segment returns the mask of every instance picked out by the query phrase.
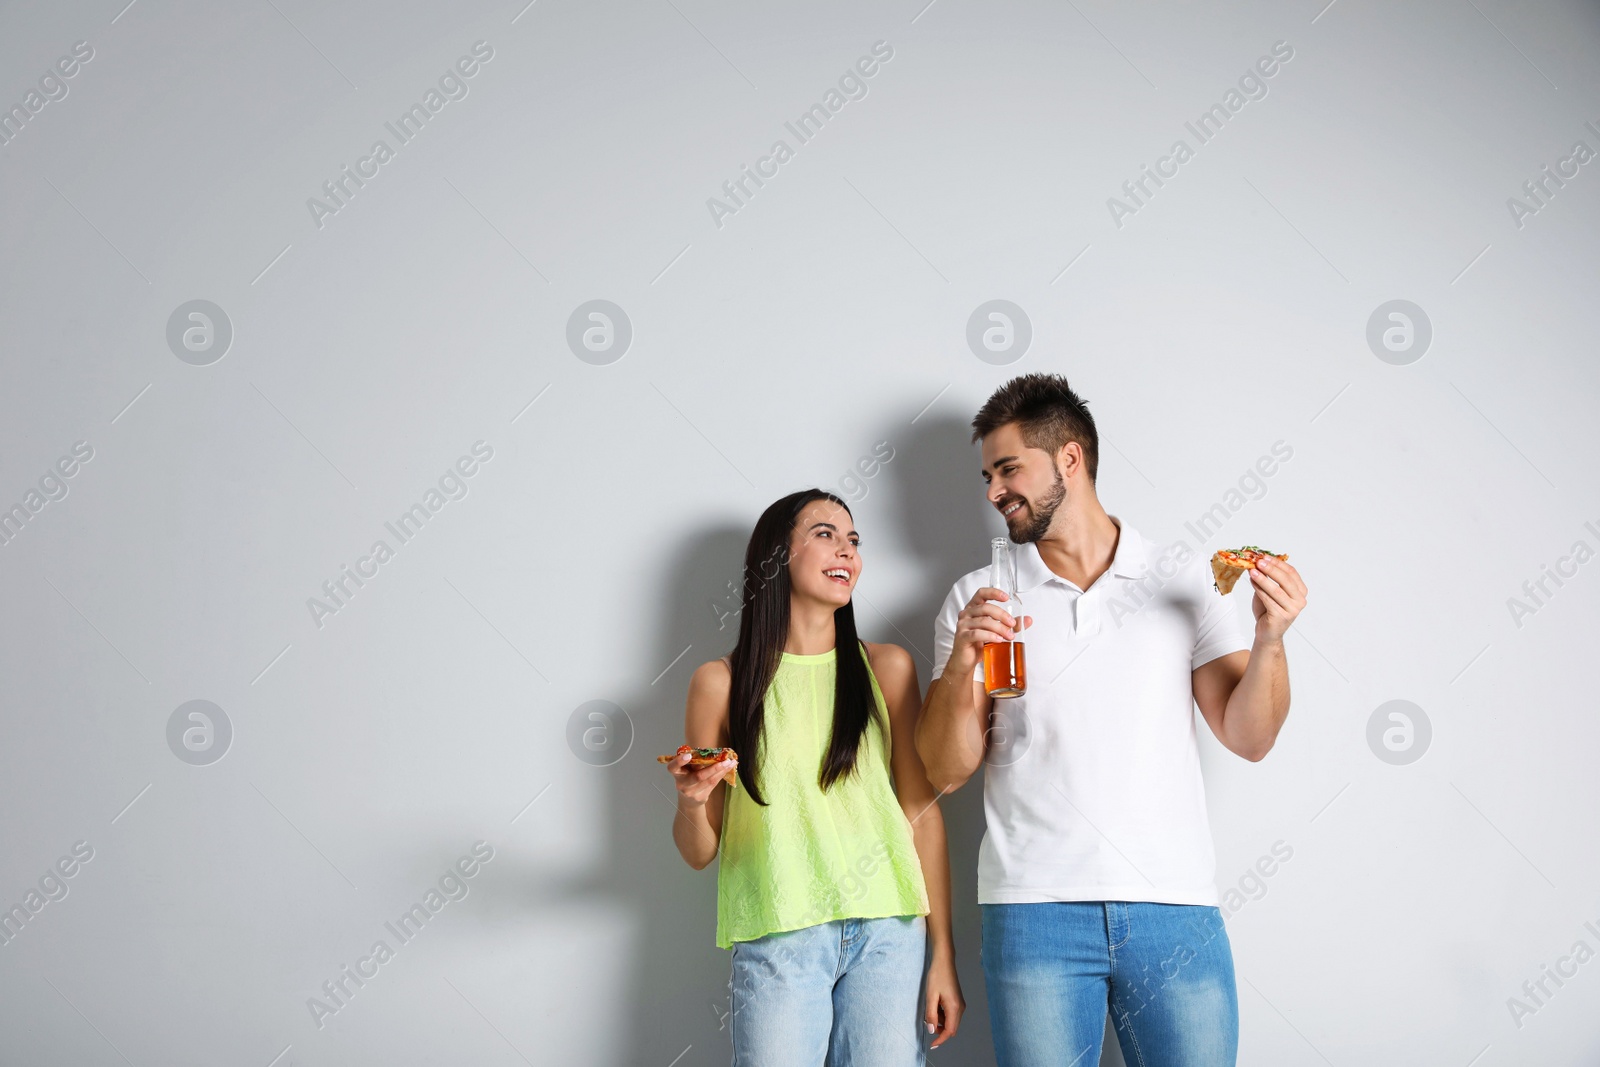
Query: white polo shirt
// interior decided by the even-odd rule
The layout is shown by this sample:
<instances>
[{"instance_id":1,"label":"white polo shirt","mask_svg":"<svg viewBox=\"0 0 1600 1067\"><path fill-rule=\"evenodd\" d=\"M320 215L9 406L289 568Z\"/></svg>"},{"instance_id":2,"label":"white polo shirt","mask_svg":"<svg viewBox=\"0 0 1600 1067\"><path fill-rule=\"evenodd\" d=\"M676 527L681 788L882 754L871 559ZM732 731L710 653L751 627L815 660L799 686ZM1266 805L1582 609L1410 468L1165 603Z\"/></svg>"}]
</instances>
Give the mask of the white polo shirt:
<instances>
[{"instance_id":1,"label":"white polo shirt","mask_svg":"<svg viewBox=\"0 0 1600 1067\"><path fill-rule=\"evenodd\" d=\"M1034 544L1015 545L1020 600L1034 624L1024 631L1028 691L1022 697L997 699L984 780L987 829L979 852L979 903L1109 900L1216 905L1215 862L1198 751L1191 671L1214 658L1253 646L1234 603L1213 590L1209 559L1181 541L1165 547L1150 542L1116 516L1109 516L1120 532L1112 564L1086 591L1050 571ZM959 611L991 577L986 566L957 580L935 620L935 679L941 675L951 654Z\"/></svg>"}]
</instances>

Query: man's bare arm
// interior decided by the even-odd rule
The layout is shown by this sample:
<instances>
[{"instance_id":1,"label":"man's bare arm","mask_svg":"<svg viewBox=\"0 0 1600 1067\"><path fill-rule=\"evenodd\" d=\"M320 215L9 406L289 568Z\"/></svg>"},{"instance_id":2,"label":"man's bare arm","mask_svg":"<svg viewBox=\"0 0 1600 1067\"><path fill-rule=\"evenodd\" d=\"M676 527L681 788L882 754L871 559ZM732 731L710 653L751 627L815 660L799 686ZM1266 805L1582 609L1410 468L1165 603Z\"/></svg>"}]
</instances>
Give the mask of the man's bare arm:
<instances>
[{"instance_id":1,"label":"man's bare arm","mask_svg":"<svg viewBox=\"0 0 1600 1067\"><path fill-rule=\"evenodd\" d=\"M958 616L952 652L942 675L931 683L915 732L916 746L932 786L941 793L956 790L976 772L985 754L987 726L994 701L986 695L982 682L972 678L986 643L1011 637L1013 621L1007 610L992 601L1003 601L1007 594L991 586L979 589ZM1024 627L1032 619L1025 616Z\"/></svg>"},{"instance_id":2,"label":"man's bare arm","mask_svg":"<svg viewBox=\"0 0 1600 1067\"><path fill-rule=\"evenodd\" d=\"M1254 593L1252 608L1256 618L1256 636L1251 651L1230 653L1204 664L1193 672L1193 694L1207 723L1218 740L1231 751L1253 762L1261 760L1272 748L1289 712L1290 687L1283 635L1306 604L1306 587L1297 570L1286 562L1267 557L1249 574Z\"/></svg>"},{"instance_id":3,"label":"man's bare arm","mask_svg":"<svg viewBox=\"0 0 1600 1067\"><path fill-rule=\"evenodd\" d=\"M1252 762L1260 761L1270 751L1288 714L1290 699L1286 657L1281 640L1264 643L1258 639L1251 651L1234 652L1214 659L1193 671L1193 692L1201 713L1216 738L1228 750Z\"/></svg>"},{"instance_id":4,"label":"man's bare arm","mask_svg":"<svg viewBox=\"0 0 1600 1067\"><path fill-rule=\"evenodd\" d=\"M915 729L915 742L927 775L935 790L943 794L959 788L977 771L984 753L985 729L992 701L983 691L982 683L971 679L973 665L961 670L953 657L944 674L931 684Z\"/></svg>"}]
</instances>

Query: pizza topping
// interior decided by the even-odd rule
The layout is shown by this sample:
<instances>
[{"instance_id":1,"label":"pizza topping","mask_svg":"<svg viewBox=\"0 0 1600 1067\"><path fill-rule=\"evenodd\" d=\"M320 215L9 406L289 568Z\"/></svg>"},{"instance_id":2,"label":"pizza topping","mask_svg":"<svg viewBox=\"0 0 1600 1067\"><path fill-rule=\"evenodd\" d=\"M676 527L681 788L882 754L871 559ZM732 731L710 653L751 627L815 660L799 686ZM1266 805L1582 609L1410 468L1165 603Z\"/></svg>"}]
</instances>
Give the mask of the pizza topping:
<instances>
[{"instance_id":1,"label":"pizza topping","mask_svg":"<svg viewBox=\"0 0 1600 1067\"><path fill-rule=\"evenodd\" d=\"M671 756L657 756L658 762L665 763L674 762L687 754L686 766L703 766L730 761L737 762L737 755L732 748L697 748L682 744Z\"/></svg>"},{"instance_id":2,"label":"pizza topping","mask_svg":"<svg viewBox=\"0 0 1600 1067\"><path fill-rule=\"evenodd\" d=\"M1232 565L1249 567L1261 559L1270 556L1279 559L1287 559L1287 554L1275 554L1254 545L1243 547L1237 550L1224 549L1217 552L1217 557Z\"/></svg>"}]
</instances>

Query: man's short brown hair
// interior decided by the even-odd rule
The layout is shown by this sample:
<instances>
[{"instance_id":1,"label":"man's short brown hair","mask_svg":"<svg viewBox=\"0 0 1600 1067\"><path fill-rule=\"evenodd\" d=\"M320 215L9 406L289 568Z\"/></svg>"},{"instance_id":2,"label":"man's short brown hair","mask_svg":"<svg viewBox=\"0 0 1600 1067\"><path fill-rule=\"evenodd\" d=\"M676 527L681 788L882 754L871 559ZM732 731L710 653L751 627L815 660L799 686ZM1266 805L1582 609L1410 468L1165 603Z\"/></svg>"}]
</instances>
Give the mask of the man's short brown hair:
<instances>
[{"instance_id":1,"label":"man's short brown hair","mask_svg":"<svg viewBox=\"0 0 1600 1067\"><path fill-rule=\"evenodd\" d=\"M1047 451L1052 457L1070 441L1078 442L1083 451L1085 466L1092 485L1096 480L1098 461L1098 436L1094 420L1087 408L1087 402L1070 388L1065 377L1054 374L1033 373L1013 378L993 393L974 418L972 441L977 442L1004 425L1018 422L1025 445Z\"/></svg>"}]
</instances>

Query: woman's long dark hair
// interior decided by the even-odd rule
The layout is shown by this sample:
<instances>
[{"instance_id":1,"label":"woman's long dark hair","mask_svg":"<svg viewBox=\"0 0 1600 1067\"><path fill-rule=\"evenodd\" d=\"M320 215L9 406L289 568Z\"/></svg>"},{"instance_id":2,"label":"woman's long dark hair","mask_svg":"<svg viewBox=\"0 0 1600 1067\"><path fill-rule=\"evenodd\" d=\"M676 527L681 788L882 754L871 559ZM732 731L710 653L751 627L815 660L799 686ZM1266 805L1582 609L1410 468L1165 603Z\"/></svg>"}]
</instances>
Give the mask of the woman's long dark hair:
<instances>
[{"instance_id":1,"label":"woman's long dark hair","mask_svg":"<svg viewBox=\"0 0 1600 1067\"><path fill-rule=\"evenodd\" d=\"M738 778L754 802L766 806L759 784L765 696L778 667L789 630L791 587L788 565L790 539L800 512L815 500L829 500L849 511L847 503L833 493L811 488L785 496L768 507L757 521L747 546L738 641L730 656L732 680L729 705L729 743L739 757ZM852 601L834 610L836 638L834 716L829 745L819 770L819 786L824 790L854 771L858 752L870 720L882 721L872 692L864 650L857 636Z\"/></svg>"}]
</instances>

